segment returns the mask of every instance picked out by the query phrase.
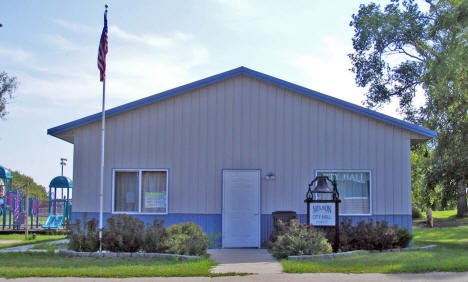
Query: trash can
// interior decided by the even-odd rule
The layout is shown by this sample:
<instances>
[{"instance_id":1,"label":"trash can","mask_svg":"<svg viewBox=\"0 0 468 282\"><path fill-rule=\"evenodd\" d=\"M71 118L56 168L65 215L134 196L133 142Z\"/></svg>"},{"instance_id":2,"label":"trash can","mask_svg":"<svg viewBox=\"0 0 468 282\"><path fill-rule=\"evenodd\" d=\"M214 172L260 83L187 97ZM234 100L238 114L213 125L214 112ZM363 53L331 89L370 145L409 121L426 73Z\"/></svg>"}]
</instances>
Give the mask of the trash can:
<instances>
[{"instance_id":1,"label":"trash can","mask_svg":"<svg viewBox=\"0 0 468 282\"><path fill-rule=\"evenodd\" d=\"M271 243L275 242L276 241L278 236L281 235L281 231L279 230L277 222L280 220L288 225L291 219L296 219L296 212L292 211L276 211L272 213L273 221L273 229L270 234L269 239L268 241L264 242L264 246L269 247Z\"/></svg>"},{"instance_id":2,"label":"trash can","mask_svg":"<svg viewBox=\"0 0 468 282\"><path fill-rule=\"evenodd\" d=\"M273 218L273 222L276 229L277 221L280 220L285 223L290 221L292 219L296 219L297 214L296 213L295 211L276 211L272 213Z\"/></svg>"}]
</instances>

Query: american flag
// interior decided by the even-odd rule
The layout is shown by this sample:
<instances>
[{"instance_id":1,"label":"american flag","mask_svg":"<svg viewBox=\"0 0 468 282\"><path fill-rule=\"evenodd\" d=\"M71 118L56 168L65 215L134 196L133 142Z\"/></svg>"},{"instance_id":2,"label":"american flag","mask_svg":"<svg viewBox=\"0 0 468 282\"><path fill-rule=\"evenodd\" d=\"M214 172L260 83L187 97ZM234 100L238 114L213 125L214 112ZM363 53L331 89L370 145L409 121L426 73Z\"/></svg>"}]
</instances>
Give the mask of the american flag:
<instances>
[{"instance_id":1,"label":"american flag","mask_svg":"<svg viewBox=\"0 0 468 282\"><path fill-rule=\"evenodd\" d=\"M106 8L104 15L104 25L103 30L101 36L98 53L98 58L97 62L98 68L100 71L100 81L104 81L105 77L106 63L106 55L108 51L108 38L107 34L108 30L107 23L107 10Z\"/></svg>"}]
</instances>

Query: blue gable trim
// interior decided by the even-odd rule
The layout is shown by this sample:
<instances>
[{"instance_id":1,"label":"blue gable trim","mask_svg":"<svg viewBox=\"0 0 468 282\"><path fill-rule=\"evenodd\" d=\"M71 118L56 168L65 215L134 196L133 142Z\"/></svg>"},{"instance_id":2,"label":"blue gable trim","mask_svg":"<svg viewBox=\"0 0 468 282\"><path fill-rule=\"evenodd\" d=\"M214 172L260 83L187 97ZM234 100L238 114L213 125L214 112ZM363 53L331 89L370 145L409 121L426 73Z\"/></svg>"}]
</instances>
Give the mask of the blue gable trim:
<instances>
[{"instance_id":1,"label":"blue gable trim","mask_svg":"<svg viewBox=\"0 0 468 282\"><path fill-rule=\"evenodd\" d=\"M152 103L159 101L224 80L240 75L244 75L276 85L330 104L382 121L431 138L435 137L437 133L431 130L388 116L366 108L335 98L307 88L267 75L242 66L237 68L212 76L169 90L141 99L107 110L106 111L106 117L110 117ZM47 133L54 136L62 132L100 120L102 113L98 113L55 127L48 129Z\"/></svg>"}]
</instances>

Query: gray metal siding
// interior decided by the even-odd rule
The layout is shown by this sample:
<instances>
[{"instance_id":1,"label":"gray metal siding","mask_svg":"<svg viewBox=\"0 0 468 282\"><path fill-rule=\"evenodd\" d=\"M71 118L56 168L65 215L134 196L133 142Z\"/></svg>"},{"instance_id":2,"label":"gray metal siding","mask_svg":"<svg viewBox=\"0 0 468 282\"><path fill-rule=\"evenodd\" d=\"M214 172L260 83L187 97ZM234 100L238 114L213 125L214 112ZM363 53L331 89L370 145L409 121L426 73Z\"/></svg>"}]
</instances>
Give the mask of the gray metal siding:
<instances>
[{"instance_id":1,"label":"gray metal siding","mask_svg":"<svg viewBox=\"0 0 468 282\"><path fill-rule=\"evenodd\" d=\"M106 212L111 212L111 168L169 168L169 213L201 213L212 214L221 213L222 169L262 169L262 213L266 214L276 210L292 210L305 214L304 198L308 182L313 178L315 169L372 169L372 215L396 214L411 215L410 176L410 144L411 132L364 116L249 77L239 76L112 117L107 120L106 137L105 184L104 207ZM100 123L95 122L73 130L75 148L74 157L74 212L98 212ZM265 180L263 176L272 171L276 176L276 180Z\"/></svg>"}]
</instances>

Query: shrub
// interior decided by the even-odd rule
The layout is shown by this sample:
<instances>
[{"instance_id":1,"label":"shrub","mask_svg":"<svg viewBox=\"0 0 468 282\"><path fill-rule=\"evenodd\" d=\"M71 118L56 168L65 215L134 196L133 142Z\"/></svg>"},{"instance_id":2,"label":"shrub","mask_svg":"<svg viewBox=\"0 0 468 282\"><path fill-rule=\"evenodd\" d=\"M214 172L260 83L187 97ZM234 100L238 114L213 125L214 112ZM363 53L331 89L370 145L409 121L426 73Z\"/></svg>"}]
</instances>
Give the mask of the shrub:
<instances>
[{"instance_id":1,"label":"shrub","mask_svg":"<svg viewBox=\"0 0 468 282\"><path fill-rule=\"evenodd\" d=\"M412 238L412 236L407 229L398 229L398 225L389 226L386 221L378 221L374 224L372 218L369 222L361 221L355 226L352 226L350 219L344 219L340 225L340 251L363 250L381 250L395 248L403 248L407 247ZM327 233L327 237L331 243L334 238L334 230Z\"/></svg>"},{"instance_id":2,"label":"shrub","mask_svg":"<svg viewBox=\"0 0 468 282\"><path fill-rule=\"evenodd\" d=\"M397 243L395 247L406 248L409 244L411 241L413 236L409 233L408 229L404 228L400 229L398 229L397 234Z\"/></svg>"},{"instance_id":3,"label":"shrub","mask_svg":"<svg viewBox=\"0 0 468 282\"><path fill-rule=\"evenodd\" d=\"M330 253L332 250L331 246L326 239L323 234L312 227L305 224L300 224L298 220L291 220L288 225L278 220L278 232L276 240L268 243L270 251L274 257L278 258L278 259L287 257L293 255L319 254Z\"/></svg>"},{"instance_id":4,"label":"shrub","mask_svg":"<svg viewBox=\"0 0 468 282\"><path fill-rule=\"evenodd\" d=\"M97 227L98 221L94 218L86 222L86 217L84 217L83 230L81 226L81 222L78 218L74 225L68 223L69 235L68 234L69 242L69 249L80 252L96 252L99 248L99 233Z\"/></svg>"},{"instance_id":5,"label":"shrub","mask_svg":"<svg viewBox=\"0 0 468 282\"><path fill-rule=\"evenodd\" d=\"M120 215L115 215L107 219L107 226L103 229L102 248L114 252L135 252L140 250L143 244L144 223L137 218L128 215L122 214Z\"/></svg>"},{"instance_id":6,"label":"shrub","mask_svg":"<svg viewBox=\"0 0 468 282\"><path fill-rule=\"evenodd\" d=\"M163 225L164 225L164 221L158 221L158 219L154 219L153 224L147 224L143 234L143 239L142 237L143 244L142 248L145 252L154 253L161 253L165 252L167 248L166 243L168 236L167 232Z\"/></svg>"},{"instance_id":7,"label":"shrub","mask_svg":"<svg viewBox=\"0 0 468 282\"><path fill-rule=\"evenodd\" d=\"M413 219L417 219L422 218L422 214L420 210L416 207L413 206L412 209L412 217Z\"/></svg>"},{"instance_id":8,"label":"shrub","mask_svg":"<svg viewBox=\"0 0 468 282\"><path fill-rule=\"evenodd\" d=\"M290 220L285 221L278 219L280 220L274 221L274 227L270 235L268 240L264 244L266 247L270 249L273 243L277 241L278 236L283 235L288 231L290 227L290 223L292 219Z\"/></svg>"},{"instance_id":9,"label":"shrub","mask_svg":"<svg viewBox=\"0 0 468 282\"><path fill-rule=\"evenodd\" d=\"M200 227L192 222L185 222L183 223L176 224L167 228L168 237L167 242L168 249L167 252L169 253L189 255L201 255L205 254L208 247L208 242L207 235L202 231Z\"/></svg>"}]
</instances>

